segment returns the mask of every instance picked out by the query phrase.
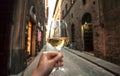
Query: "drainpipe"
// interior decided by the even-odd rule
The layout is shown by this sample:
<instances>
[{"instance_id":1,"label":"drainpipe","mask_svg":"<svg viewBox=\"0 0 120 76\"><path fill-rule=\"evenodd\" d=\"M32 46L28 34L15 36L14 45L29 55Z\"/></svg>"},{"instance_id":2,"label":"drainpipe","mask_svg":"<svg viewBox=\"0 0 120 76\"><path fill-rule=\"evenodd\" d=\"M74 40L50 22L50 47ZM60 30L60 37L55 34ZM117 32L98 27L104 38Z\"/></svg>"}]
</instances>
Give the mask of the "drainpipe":
<instances>
[{"instance_id":1,"label":"drainpipe","mask_svg":"<svg viewBox=\"0 0 120 76\"><path fill-rule=\"evenodd\" d=\"M99 25L101 25L101 21L100 10L100 0L98 0L98 9L99 21Z\"/></svg>"},{"instance_id":2,"label":"drainpipe","mask_svg":"<svg viewBox=\"0 0 120 76\"><path fill-rule=\"evenodd\" d=\"M101 8L100 4L100 0L98 0L98 9L99 21L99 27L100 25L103 29L104 26L101 21L101 13L100 6Z\"/></svg>"}]
</instances>

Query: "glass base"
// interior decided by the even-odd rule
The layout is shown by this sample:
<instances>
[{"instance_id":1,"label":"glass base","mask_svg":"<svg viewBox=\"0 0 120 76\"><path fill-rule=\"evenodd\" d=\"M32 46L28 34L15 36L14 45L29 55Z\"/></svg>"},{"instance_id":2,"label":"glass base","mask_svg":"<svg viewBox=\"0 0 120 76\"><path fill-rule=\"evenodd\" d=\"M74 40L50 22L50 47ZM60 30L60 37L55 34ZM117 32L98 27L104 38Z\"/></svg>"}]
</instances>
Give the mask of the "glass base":
<instances>
[{"instance_id":1,"label":"glass base","mask_svg":"<svg viewBox=\"0 0 120 76\"><path fill-rule=\"evenodd\" d=\"M50 75L48 76L68 76L67 71L66 72L65 68L61 67L57 68L54 68Z\"/></svg>"}]
</instances>

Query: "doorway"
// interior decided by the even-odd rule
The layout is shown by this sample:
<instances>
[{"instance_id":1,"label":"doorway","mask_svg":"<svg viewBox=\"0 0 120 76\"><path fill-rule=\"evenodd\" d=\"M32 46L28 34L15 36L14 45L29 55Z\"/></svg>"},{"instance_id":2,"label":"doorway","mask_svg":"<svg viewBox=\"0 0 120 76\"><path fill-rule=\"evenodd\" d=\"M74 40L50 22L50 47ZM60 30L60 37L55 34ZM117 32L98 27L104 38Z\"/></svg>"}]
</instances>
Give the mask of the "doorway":
<instances>
[{"instance_id":1,"label":"doorway","mask_svg":"<svg viewBox=\"0 0 120 76\"><path fill-rule=\"evenodd\" d=\"M93 33L92 22L91 24L92 20L91 15L90 13L86 13L83 15L82 22L81 30L82 32L82 38L83 42L82 40L83 44L83 49L85 52L94 53L93 40Z\"/></svg>"},{"instance_id":2,"label":"doorway","mask_svg":"<svg viewBox=\"0 0 120 76\"><path fill-rule=\"evenodd\" d=\"M72 49L76 49L75 40L75 25L73 23L71 26L71 41L70 46Z\"/></svg>"},{"instance_id":3,"label":"doorway","mask_svg":"<svg viewBox=\"0 0 120 76\"><path fill-rule=\"evenodd\" d=\"M84 42L84 51L89 51L87 52L93 51L93 32L92 25L86 24L84 26L83 24L84 30L84 38L83 36Z\"/></svg>"}]
</instances>

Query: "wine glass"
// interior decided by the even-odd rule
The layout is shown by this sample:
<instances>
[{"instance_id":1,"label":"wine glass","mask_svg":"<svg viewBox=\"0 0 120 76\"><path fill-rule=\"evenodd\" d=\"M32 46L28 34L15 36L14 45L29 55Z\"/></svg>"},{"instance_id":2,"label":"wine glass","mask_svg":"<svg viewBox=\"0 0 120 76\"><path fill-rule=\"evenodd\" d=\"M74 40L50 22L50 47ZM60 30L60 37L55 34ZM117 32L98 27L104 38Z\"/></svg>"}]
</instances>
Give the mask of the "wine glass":
<instances>
[{"instance_id":1,"label":"wine glass","mask_svg":"<svg viewBox=\"0 0 120 76\"><path fill-rule=\"evenodd\" d=\"M52 37L51 35L49 39L48 37L48 43L56 49L56 51L60 51L58 52L63 51L61 49L69 43L69 36L68 32L67 23L63 20L59 20L57 21L56 21L54 25L53 32L51 30L50 35L52 32ZM54 69L51 74L53 76L67 76L67 74L65 68L61 67L58 67Z\"/></svg>"}]
</instances>

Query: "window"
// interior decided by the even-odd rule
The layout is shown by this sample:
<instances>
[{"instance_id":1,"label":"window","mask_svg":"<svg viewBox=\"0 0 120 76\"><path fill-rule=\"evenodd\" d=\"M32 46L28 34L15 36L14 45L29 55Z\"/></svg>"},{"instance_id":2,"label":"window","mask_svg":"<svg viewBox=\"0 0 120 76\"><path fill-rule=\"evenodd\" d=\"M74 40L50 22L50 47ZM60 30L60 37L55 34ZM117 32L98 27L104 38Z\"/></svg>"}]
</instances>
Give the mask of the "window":
<instances>
[{"instance_id":1,"label":"window","mask_svg":"<svg viewBox=\"0 0 120 76\"><path fill-rule=\"evenodd\" d=\"M64 10L62 10L62 18L64 15Z\"/></svg>"},{"instance_id":2,"label":"window","mask_svg":"<svg viewBox=\"0 0 120 76\"><path fill-rule=\"evenodd\" d=\"M83 0L83 5L85 5L86 4L86 0Z\"/></svg>"},{"instance_id":3,"label":"window","mask_svg":"<svg viewBox=\"0 0 120 76\"><path fill-rule=\"evenodd\" d=\"M94 6L95 5L95 1L93 1Z\"/></svg>"},{"instance_id":4,"label":"window","mask_svg":"<svg viewBox=\"0 0 120 76\"><path fill-rule=\"evenodd\" d=\"M74 0L70 0L70 4L73 4L74 2Z\"/></svg>"},{"instance_id":5,"label":"window","mask_svg":"<svg viewBox=\"0 0 120 76\"><path fill-rule=\"evenodd\" d=\"M67 7L68 9L67 3L65 6L65 7L67 13Z\"/></svg>"},{"instance_id":6,"label":"window","mask_svg":"<svg viewBox=\"0 0 120 76\"><path fill-rule=\"evenodd\" d=\"M73 12L71 15L71 18L73 18Z\"/></svg>"}]
</instances>

